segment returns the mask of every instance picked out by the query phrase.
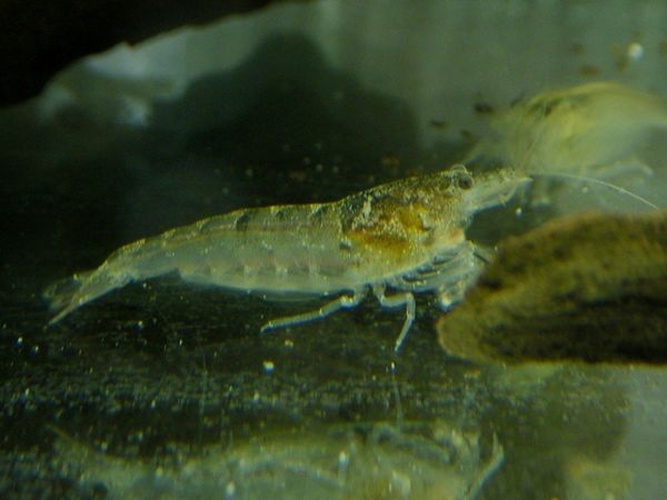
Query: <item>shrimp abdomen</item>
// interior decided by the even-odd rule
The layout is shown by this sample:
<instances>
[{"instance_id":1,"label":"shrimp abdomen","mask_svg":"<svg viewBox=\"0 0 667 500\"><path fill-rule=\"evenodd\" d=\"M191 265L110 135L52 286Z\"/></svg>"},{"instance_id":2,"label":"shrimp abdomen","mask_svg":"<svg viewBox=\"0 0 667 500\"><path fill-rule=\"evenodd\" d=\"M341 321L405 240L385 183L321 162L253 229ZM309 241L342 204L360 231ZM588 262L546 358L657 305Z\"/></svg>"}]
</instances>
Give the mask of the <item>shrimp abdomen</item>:
<instances>
[{"instance_id":1,"label":"shrimp abdomen","mask_svg":"<svg viewBox=\"0 0 667 500\"><path fill-rule=\"evenodd\" d=\"M173 266L160 250L161 245L158 238L142 239L124 246L112 253L100 267L94 270L75 274L71 277L53 284L44 291L43 296L49 303L50 309L59 313L50 320L49 324L54 324L79 307L131 282L158 276L173 270Z\"/></svg>"},{"instance_id":2,"label":"shrimp abdomen","mask_svg":"<svg viewBox=\"0 0 667 500\"><path fill-rule=\"evenodd\" d=\"M76 274L69 278L55 283L45 290L43 296L49 303L50 310L59 313L50 320L49 324L54 324L79 307L115 289L124 286L132 280L127 277L110 274L103 266L97 270Z\"/></svg>"}]
</instances>

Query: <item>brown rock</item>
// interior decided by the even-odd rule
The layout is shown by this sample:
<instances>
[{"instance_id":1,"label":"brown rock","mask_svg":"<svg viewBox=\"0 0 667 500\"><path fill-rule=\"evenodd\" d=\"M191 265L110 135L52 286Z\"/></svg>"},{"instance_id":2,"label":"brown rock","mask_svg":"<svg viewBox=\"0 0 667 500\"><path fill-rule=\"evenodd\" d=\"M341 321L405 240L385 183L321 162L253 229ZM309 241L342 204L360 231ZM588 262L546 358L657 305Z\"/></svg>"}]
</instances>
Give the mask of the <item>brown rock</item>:
<instances>
[{"instance_id":1,"label":"brown rock","mask_svg":"<svg viewBox=\"0 0 667 500\"><path fill-rule=\"evenodd\" d=\"M591 362L633 362L663 363L667 361L667 211L636 216L585 215L555 220L523 236L510 238L500 244L498 258L486 269L477 285L469 294L462 306L441 318L438 324L440 343L451 354L478 361L515 362L533 360L556 360L573 359Z\"/></svg>"}]
</instances>

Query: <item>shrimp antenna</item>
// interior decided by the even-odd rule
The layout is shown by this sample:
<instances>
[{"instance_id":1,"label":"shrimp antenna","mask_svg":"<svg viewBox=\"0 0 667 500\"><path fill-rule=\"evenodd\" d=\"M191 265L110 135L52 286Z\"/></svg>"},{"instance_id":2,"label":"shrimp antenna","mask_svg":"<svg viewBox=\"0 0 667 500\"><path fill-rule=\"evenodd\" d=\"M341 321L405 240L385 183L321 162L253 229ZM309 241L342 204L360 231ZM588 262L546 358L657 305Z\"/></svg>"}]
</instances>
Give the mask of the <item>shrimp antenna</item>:
<instances>
[{"instance_id":1,"label":"shrimp antenna","mask_svg":"<svg viewBox=\"0 0 667 500\"><path fill-rule=\"evenodd\" d=\"M569 179L587 182L594 184L599 185L621 194L627 196L652 209L661 210L658 206L654 204L642 197L626 189L614 184L598 179L570 174L562 173L535 173L529 175L532 177L549 177Z\"/></svg>"}]
</instances>

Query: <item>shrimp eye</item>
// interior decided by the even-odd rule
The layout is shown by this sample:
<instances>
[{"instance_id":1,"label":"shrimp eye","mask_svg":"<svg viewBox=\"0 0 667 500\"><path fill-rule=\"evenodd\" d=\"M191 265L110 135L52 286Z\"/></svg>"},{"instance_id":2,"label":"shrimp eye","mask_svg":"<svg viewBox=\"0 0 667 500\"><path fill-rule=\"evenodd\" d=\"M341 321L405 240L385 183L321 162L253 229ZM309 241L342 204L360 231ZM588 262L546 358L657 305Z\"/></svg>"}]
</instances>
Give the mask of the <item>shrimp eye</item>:
<instances>
[{"instance_id":1,"label":"shrimp eye","mask_svg":"<svg viewBox=\"0 0 667 500\"><path fill-rule=\"evenodd\" d=\"M473 178L469 175L463 175L457 179L457 184L459 188L464 190L468 190L472 188L474 183Z\"/></svg>"}]
</instances>

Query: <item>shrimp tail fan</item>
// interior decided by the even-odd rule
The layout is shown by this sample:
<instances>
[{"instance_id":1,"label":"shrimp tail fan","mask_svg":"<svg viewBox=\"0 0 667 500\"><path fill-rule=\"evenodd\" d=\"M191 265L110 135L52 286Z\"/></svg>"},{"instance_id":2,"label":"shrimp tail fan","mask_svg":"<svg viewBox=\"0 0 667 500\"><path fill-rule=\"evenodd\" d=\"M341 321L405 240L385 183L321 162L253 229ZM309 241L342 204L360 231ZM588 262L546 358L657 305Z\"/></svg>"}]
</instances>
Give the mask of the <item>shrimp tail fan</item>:
<instances>
[{"instance_id":1,"label":"shrimp tail fan","mask_svg":"<svg viewBox=\"0 0 667 500\"><path fill-rule=\"evenodd\" d=\"M67 278L54 282L43 291L42 296L43 300L48 303L49 309L52 313L58 313L50 322L51 324L56 322L66 314L71 306L74 298L81 289L82 286L93 273L93 271L88 271L75 274Z\"/></svg>"}]
</instances>

